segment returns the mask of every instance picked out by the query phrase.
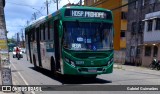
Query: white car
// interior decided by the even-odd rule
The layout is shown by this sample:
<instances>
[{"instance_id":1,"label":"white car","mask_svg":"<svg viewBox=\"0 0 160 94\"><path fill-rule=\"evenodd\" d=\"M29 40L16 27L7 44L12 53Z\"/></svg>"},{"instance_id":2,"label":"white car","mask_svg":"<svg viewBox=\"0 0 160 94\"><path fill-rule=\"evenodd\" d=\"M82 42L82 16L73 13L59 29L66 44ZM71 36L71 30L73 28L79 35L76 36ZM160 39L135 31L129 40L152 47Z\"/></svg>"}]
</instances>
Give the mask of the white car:
<instances>
[{"instance_id":1,"label":"white car","mask_svg":"<svg viewBox=\"0 0 160 94\"><path fill-rule=\"evenodd\" d=\"M16 58L16 48L14 46L13 53L13 58ZM20 58L23 58L23 53L22 55L21 47L20 49Z\"/></svg>"},{"instance_id":2,"label":"white car","mask_svg":"<svg viewBox=\"0 0 160 94\"><path fill-rule=\"evenodd\" d=\"M21 48L21 52L24 53L26 53L26 49L25 48Z\"/></svg>"}]
</instances>

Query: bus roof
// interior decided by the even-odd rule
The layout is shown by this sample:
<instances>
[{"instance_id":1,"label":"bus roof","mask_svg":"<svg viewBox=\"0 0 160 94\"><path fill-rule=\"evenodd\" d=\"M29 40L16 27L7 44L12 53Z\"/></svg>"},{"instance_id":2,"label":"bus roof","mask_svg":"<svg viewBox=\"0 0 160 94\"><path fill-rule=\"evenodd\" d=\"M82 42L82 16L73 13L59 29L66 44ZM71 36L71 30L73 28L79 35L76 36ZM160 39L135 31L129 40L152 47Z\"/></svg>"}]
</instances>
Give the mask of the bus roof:
<instances>
[{"instance_id":1,"label":"bus roof","mask_svg":"<svg viewBox=\"0 0 160 94\"><path fill-rule=\"evenodd\" d=\"M78 9L91 10L104 11L106 11L111 12L111 11L107 9L94 7L84 6L66 6L62 7L62 8L58 10L53 13L46 16L43 16L39 18L36 20L32 21L29 25L29 26L26 27L26 29L31 28L37 25L37 24L41 24L42 23L46 21L44 20L47 20L55 16L60 13L64 12L66 8L67 9Z\"/></svg>"}]
</instances>

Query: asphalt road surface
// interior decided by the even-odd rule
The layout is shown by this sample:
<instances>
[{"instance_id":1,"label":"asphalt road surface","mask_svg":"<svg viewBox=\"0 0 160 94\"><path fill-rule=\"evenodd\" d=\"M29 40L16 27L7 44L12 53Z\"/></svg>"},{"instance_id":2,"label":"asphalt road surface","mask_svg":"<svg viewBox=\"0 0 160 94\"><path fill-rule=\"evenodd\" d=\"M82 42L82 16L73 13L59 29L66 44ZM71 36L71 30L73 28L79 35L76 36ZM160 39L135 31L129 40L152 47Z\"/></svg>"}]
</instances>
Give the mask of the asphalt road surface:
<instances>
[{"instance_id":1,"label":"asphalt road surface","mask_svg":"<svg viewBox=\"0 0 160 94\"><path fill-rule=\"evenodd\" d=\"M55 76L51 75L50 71L42 69L35 69L33 65L26 60L26 57L24 53L24 57L19 60L16 59L18 58L12 58L12 53L10 53L11 67L12 71L12 75L13 85L47 85L46 88L47 89L48 87L48 91L51 87L48 85L54 85L54 87L56 87L58 91L53 91L55 90L50 91L30 92L19 92L17 93L28 94L98 94L96 93L101 94L160 94L160 92L156 91L111 91L107 90L107 86L111 85L112 89L114 86L112 85L115 85L115 88L120 89L118 88L122 88L123 85L160 85L160 71L147 69L147 68L136 67L130 66L124 66L123 64L122 68L114 68L114 70L112 74L108 74L98 75L96 79L86 79L82 77L78 77L62 76L61 75ZM104 90L104 89L106 85L106 90ZM69 92L64 90L68 90L69 88ZM99 91L102 89L104 91ZM87 90L88 88L89 90L89 91ZM159 89L160 91L160 88L158 88ZM83 91L78 91L81 90ZM13 92L16 93L18 92Z\"/></svg>"}]
</instances>

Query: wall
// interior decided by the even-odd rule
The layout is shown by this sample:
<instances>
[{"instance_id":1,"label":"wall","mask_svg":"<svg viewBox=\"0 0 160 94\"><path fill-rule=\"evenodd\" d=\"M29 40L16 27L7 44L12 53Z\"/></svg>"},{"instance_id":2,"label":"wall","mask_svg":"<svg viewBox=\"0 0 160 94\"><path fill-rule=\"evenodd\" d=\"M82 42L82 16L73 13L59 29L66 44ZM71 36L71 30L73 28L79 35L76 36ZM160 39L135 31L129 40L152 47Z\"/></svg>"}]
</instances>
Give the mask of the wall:
<instances>
[{"instance_id":1,"label":"wall","mask_svg":"<svg viewBox=\"0 0 160 94\"><path fill-rule=\"evenodd\" d=\"M145 22L145 26L144 35L144 42L151 42L156 41L154 42L158 41L157 42L159 41L160 43L160 30L155 30L156 22L156 20L153 20L152 31L149 31L147 30L148 26L147 22Z\"/></svg>"},{"instance_id":2,"label":"wall","mask_svg":"<svg viewBox=\"0 0 160 94\"><path fill-rule=\"evenodd\" d=\"M143 51L142 62L142 66L149 67L150 63L151 65L152 60L156 58L158 60L160 60L160 45L156 45L158 46L158 53L157 57L153 57L153 47L155 46L151 45L149 46L152 46L151 52L151 56L145 56L145 46L143 46Z\"/></svg>"}]
</instances>

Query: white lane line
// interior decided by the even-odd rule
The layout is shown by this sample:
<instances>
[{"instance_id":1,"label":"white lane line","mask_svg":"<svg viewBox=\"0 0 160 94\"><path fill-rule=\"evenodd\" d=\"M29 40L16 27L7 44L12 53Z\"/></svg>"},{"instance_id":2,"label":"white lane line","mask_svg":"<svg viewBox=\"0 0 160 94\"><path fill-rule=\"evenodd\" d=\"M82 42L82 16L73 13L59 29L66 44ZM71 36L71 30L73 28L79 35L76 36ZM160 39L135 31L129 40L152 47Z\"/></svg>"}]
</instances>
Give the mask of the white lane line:
<instances>
[{"instance_id":1,"label":"white lane line","mask_svg":"<svg viewBox=\"0 0 160 94\"><path fill-rule=\"evenodd\" d=\"M20 76L26 85L29 85L25 79L24 78L19 71L17 71ZM14 66L15 65L11 63L15 70L16 70L18 69ZM33 91L30 92L33 94L35 94L35 92ZM10 62L11 62L11 61L10 60Z\"/></svg>"}]
</instances>

